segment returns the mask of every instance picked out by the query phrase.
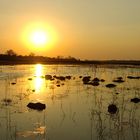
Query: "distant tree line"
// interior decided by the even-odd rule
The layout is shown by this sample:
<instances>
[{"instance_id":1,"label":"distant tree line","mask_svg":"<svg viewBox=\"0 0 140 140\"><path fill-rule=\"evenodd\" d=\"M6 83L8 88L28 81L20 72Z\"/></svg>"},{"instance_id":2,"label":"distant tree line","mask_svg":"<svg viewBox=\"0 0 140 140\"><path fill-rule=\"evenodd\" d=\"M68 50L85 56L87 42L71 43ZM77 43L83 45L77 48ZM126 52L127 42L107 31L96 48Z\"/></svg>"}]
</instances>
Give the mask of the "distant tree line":
<instances>
[{"instance_id":1,"label":"distant tree line","mask_svg":"<svg viewBox=\"0 0 140 140\"><path fill-rule=\"evenodd\" d=\"M18 55L14 50L10 49L8 50L3 54L0 54L0 63L10 64L10 63L19 64L26 64L30 63L28 64L41 63L75 63L81 60L79 59L77 59L71 56L66 57L60 56L53 57L37 56L32 52L28 55Z\"/></svg>"},{"instance_id":2,"label":"distant tree line","mask_svg":"<svg viewBox=\"0 0 140 140\"><path fill-rule=\"evenodd\" d=\"M70 56L66 57L62 56L50 57L41 56L37 56L32 52L28 54L30 55L18 55L14 50L11 49L7 50L4 54L0 54L0 65L4 65L9 64L7 65L20 64L34 64L38 63L45 64L86 64L91 65L89 64L100 65L112 64L119 65L140 65L140 60L101 60L103 61L99 60L83 60L77 59L74 57Z\"/></svg>"}]
</instances>

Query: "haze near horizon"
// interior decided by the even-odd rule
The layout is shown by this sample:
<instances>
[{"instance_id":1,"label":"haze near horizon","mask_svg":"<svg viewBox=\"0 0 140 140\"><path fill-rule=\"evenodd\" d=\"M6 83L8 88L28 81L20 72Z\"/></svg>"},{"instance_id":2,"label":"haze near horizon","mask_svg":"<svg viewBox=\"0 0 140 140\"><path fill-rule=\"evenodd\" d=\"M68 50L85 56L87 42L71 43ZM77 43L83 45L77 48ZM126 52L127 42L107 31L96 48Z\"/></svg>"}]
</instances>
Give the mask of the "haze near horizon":
<instances>
[{"instance_id":1,"label":"haze near horizon","mask_svg":"<svg viewBox=\"0 0 140 140\"><path fill-rule=\"evenodd\" d=\"M0 0L0 20L1 18L0 27L0 53L4 53L7 49L12 49L18 54L27 55L31 52L35 53L36 55L40 55L53 57L58 56L71 56L83 59L126 59L133 60L135 59L140 60L140 43L139 39L140 33L140 0L105 0L72 0L68 1L64 0L40 0L42 1L34 0L13 0L15 1L7 0Z\"/></svg>"}]
</instances>

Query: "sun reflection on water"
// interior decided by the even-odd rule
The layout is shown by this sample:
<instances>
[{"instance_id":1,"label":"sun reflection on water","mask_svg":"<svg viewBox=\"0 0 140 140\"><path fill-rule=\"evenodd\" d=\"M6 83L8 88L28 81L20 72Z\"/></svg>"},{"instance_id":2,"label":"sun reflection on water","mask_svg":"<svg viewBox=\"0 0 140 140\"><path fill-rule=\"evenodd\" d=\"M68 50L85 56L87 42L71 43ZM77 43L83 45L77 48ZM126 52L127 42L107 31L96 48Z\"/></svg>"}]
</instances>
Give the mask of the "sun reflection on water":
<instances>
[{"instance_id":1,"label":"sun reflection on water","mask_svg":"<svg viewBox=\"0 0 140 140\"><path fill-rule=\"evenodd\" d=\"M42 69L43 69L41 64L36 64L35 67L35 76L39 77L42 76Z\"/></svg>"},{"instance_id":2,"label":"sun reflection on water","mask_svg":"<svg viewBox=\"0 0 140 140\"><path fill-rule=\"evenodd\" d=\"M41 64L37 64L36 66L35 64L35 76L36 76L34 85L35 87L35 91L37 91L37 92L41 90L41 86L43 85L43 81L42 77L43 73L43 68Z\"/></svg>"}]
</instances>

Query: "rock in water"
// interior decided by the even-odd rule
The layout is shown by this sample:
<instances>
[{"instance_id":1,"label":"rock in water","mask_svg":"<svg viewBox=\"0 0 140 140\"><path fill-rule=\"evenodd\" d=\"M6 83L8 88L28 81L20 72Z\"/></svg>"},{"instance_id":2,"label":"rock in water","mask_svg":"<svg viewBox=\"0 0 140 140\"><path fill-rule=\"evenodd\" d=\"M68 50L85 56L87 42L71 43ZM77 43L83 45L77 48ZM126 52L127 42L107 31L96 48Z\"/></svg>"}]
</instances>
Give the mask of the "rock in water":
<instances>
[{"instance_id":1,"label":"rock in water","mask_svg":"<svg viewBox=\"0 0 140 140\"><path fill-rule=\"evenodd\" d=\"M40 111L44 110L46 107L46 105L38 102L39 103L29 103L27 106L28 108Z\"/></svg>"},{"instance_id":2,"label":"rock in water","mask_svg":"<svg viewBox=\"0 0 140 140\"><path fill-rule=\"evenodd\" d=\"M99 86L99 82L95 81L90 84L93 86Z\"/></svg>"},{"instance_id":3,"label":"rock in water","mask_svg":"<svg viewBox=\"0 0 140 140\"><path fill-rule=\"evenodd\" d=\"M120 83L126 82L122 79L115 79L117 80L113 80L113 82Z\"/></svg>"},{"instance_id":4,"label":"rock in water","mask_svg":"<svg viewBox=\"0 0 140 140\"><path fill-rule=\"evenodd\" d=\"M13 82L10 84L14 85L17 83L15 82Z\"/></svg>"},{"instance_id":5,"label":"rock in water","mask_svg":"<svg viewBox=\"0 0 140 140\"><path fill-rule=\"evenodd\" d=\"M100 81L100 79L96 77L97 78L95 78L91 81L98 82Z\"/></svg>"},{"instance_id":6,"label":"rock in water","mask_svg":"<svg viewBox=\"0 0 140 140\"><path fill-rule=\"evenodd\" d=\"M140 79L140 76L127 76L128 79Z\"/></svg>"},{"instance_id":7,"label":"rock in water","mask_svg":"<svg viewBox=\"0 0 140 140\"><path fill-rule=\"evenodd\" d=\"M105 82L105 80L103 79L100 80L101 82Z\"/></svg>"},{"instance_id":8,"label":"rock in water","mask_svg":"<svg viewBox=\"0 0 140 140\"><path fill-rule=\"evenodd\" d=\"M140 99L138 98L135 98L131 99L131 102L135 103L139 103L140 101Z\"/></svg>"},{"instance_id":9,"label":"rock in water","mask_svg":"<svg viewBox=\"0 0 140 140\"><path fill-rule=\"evenodd\" d=\"M51 80L52 78L52 76L50 75L45 75L45 79L47 80Z\"/></svg>"},{"instance_id":10,"label":"rock in water","mask_svg":"<svg viewBox=\"0 0 140 140\"><path fill-rule=\"evenodd\" d=\"M113 104L110 104L108 107L108 112L111 114L115 114L118 110L117 106Z\"/></svg>"},{"instance_id":11,"label":"rock in water","mask_svg":"<svg viewBox=\"0 0 140 140\"><path fill-rule=\"evenodd\" d=\"M114 84L107 84L106 87L109 88L113 88L117 86Z\"/></svg>"},{"instance_id":12,"label":"rock in water","mask_svg":"<svg viewBox=\"0 0 140 140\"><path fill-rule=\"evenodd\" d=\"M83 80L83 84L88 84L90 80L91 77L89 76L85 76L84 78L83 76L82 82Z\"/></svg>"},{"instance_id":13,"label":"rock in water","mask_svg":"<svg viewBox=\"0 0 140 140\"><path fill-rule=\"evenodd\" d=\"M70 80L71 78L71 76L66 76L66 79Z\"/></svg>"}]
</instances>

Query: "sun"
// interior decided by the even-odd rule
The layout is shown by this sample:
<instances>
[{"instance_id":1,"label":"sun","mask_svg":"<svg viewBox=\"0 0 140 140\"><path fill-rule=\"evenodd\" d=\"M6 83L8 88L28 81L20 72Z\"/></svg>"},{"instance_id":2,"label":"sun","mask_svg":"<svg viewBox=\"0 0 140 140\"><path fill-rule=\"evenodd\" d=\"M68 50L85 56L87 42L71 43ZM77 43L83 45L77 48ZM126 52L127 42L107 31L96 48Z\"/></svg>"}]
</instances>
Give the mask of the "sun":
<instances>
[{"instance_id":1,"label":"sun","mask_svg":"<svg viewBox=\"0 0 140 140\"><path fill-rule=\"evenodd\" d=\"M30 35L30 41L33 45L38 46L46 45L48 43L49 39L49 38L46 32L41 30L37 31L39 30L35 31L33 31Z\"/></svg>"},{"instance_id":2,"label":"sun","mask_svg":"<svg viewBox=\"0 0 140 140\"><path fill-rule=\"evenodd\" d=\"M24 47L28 50L34 52L38 54L41 52L43 52L47 50L48 51L52 49L54 47L55 47L58 42L58 33L56 29L52 25L48 24L45 22L30 22L32 23L28 23L24 25L21 31L20 40L23 45L23 47Z\"/></svg>"}]
</instances>

